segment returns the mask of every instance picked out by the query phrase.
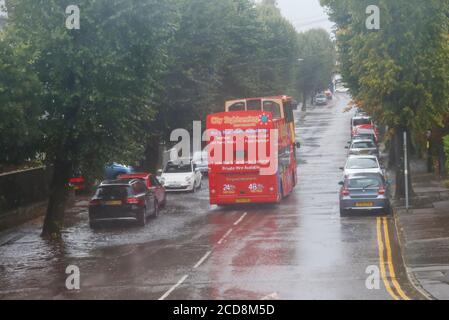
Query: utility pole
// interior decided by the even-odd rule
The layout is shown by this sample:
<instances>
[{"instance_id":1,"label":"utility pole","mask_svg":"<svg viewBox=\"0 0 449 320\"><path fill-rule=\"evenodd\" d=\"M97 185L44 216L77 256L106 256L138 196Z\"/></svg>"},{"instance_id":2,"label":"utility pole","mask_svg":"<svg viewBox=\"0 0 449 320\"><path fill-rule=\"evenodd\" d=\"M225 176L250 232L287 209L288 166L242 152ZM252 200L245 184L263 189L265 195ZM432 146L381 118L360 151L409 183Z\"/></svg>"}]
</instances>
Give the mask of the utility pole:
<instances>
[{"instance_id":1,"label":"utility pole","mask_svg":"<svg viewBox=\"0 0 449 320\"><path fill-rule=\"evenodd\" d=\"M409 177L408 168L408 157L407 138L407 133L408 132L404 131L404 139L403 137L404 143L403 141L404 147L404 165L405 185L405 195L406 209L408 212L409 208L409 188L408 181Z\"/></svg>"}]
</instances>

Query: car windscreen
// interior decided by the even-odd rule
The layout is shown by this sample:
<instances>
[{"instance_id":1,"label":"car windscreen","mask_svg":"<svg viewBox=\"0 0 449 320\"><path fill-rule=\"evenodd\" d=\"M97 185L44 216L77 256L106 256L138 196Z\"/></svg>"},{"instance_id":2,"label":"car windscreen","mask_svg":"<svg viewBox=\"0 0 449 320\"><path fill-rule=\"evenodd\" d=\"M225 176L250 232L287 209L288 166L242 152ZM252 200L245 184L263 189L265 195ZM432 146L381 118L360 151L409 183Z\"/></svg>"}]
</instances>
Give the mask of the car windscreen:
<instances>
[{"instance_id":1,"label":"car windscreen","mask_svg":"<svg viewBox=\"0 0 449 320\"><path fill-rule=\"evenodd\" d=\"M371 169L378 168L378 164L376 160L372 158L349 158L347 164L346 169Z\"/></svg>"},{"instance_id":2,"label":"car windscreen","mask_svg":"<svg viewBox=\"0 0 449 320\"><path fill-rule=\"evenodd\" d=\"M191 164L168 164L165 168L164 173L187 173L192 172L192 169Z\"/></svg>"},{"instance_id":3,"label":"car windscreen","mask_svg":"<svg viewBox=\"0 0 449 320\"><path fill-rule=\"evenodd\" d=\"M354 136L354 139L366 139L374 141L375 139L375 138L374 134L359 134Z\"/></svg>"},{"instance_id":4,"label":"car windscreen","mask_svg":"<svg viewBox=\"0 0 449 320\"><path fill-rule=\"evenodd\" d=\"M100 199L107 200L126 199L131 193L131 189L127 186L104 186L98 188L96 194L95 193L95 198Z\"/></svg>"},{"instance_id":5,"label":"car windscreen","mask_svg":"<svg viewBox=\"0 0 449 320\"><path fill-rule=\"evenodd\" d=\"M363 142L355 142L352 146L353 149L360 149L375 148L375 146L373 142L371 141L365 141Z\"/></svg>"},{"instance_id":6,"label":"car windscreen","mask_svg":"<svg viewBox=\"0 0 449 320\"><path fill-rule=\"evenodd\" d=\"M371 120L368 118L361 118L357 119L355 119L354 118L353 123L354 128L355 126L366 125L371 124Z\"/></svg>"},{"instance_id":7,"label":"car windscreen","mask_svg":"<svg viewBox=\"0 0 449 320\"><path fill-rule=\"evenodd\" d=\"M378 177L357 177L355 178L350 178L347 183L348 187L348 188L355 189L377 188L378 188L382 186L382 182L380 178Z\"/></svg>"}]
</instances>

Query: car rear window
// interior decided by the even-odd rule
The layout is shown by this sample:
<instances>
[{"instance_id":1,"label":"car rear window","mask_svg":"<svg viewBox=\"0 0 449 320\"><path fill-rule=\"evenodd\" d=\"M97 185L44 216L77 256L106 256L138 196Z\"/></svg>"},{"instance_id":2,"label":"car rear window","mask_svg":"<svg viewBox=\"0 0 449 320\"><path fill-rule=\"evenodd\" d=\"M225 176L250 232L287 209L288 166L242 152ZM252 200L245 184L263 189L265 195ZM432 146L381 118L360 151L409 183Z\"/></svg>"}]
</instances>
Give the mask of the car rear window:
<instances>
[{"instance_id":1,"label":"car rear window","mask_svg":"<svg viewBox=\"0 0 449 320\"><path fill-rule=\"evenodd\" d=\"M383 185L380 179L381 178L374 177L359 177L355 178L352 178L348 180L348 187L357 189L360 188L360 189L367 188L378 188Z\"/></svg>"},{"instance_id":2,"label":"car rear window","mask_svg":"<svg viewBox=\"0 0 449 320\"><path fill-rule=\"evenodd\" d=\"M130 187L126 186L104 186L98 188L95 197L99 199L110 200L120 199L124 199L128 197L131 193Z\"/></svg>"},{"instance_id":3,"label":"car rear window","mask_svg":"<svg viewBox=\"0 0 449 320\"><path fill-rule=\"evenodd\" d=\"M368 118L362 118L360 119L354 119L353 122L353 126L355 126L366 125L371 124L371 120Z\"/></svg>"},{"instance_id":4,"label":"car rear window","mask_svg":"<svg viewBox=\"0 0 449 320\"><path fill-rule=\"evenodd\" d=\"M348 160L346 168L349 169L373 169L378 168L378 164L376 160L371 158L350 158Z\"/></svg>"},{"instance_id":5,"label":"car rear window","mask_svg":"<svg viewBox=\"0 0 449 320\"><path fill-rule=\"evenodd\" d=\"M358 142L354 143L352 148L358 149L371 148L375 148L375 147L374 143L370 141L365 141L367 142Z\"/></svg>"},{"instance_id":6,"label":"car rear window","mask_svg":"<svg viewBox=\"0 0 449 320\"><path fill-rule=\"evenodd\" d=\"M187 173L192 172L192 169L191 164L182 164L178 165L172 164L167 164L166 169L165 167L164 173Z\"/></svg>"}]
</instances>

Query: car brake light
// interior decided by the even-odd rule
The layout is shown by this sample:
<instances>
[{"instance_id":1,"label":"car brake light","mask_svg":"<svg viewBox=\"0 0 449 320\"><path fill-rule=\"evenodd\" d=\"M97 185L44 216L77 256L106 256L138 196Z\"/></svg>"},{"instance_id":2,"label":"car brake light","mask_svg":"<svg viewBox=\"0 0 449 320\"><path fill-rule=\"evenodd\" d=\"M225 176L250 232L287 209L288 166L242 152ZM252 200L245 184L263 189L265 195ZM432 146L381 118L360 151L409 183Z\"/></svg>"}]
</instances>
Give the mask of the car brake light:
<instances>
[{"instance_id":1,"label":"car brake light","mask_svg":"<svg viewBox=\"0 0 449 320\"><path fill-rule=\"evenodd\" d=\"M127 200L127 204L139 204L139 202L140 202L138 198L135 198L131 197L133 198L128 198Z\"/></svg>"},{"instance_id":2,"label":"car brake light","mask_svg":"<svg viewBox=\"0 0 449 320\"><path fill-rule=\"evenodd\" d=\"M382 186L380 189L379 187L378 194L381 195L385 195L386 191Z\"/></svg>"},{"instance_id":3,"label":"car brake light","mask_svg":"<svg viewBox=\"0 0 449 320\"><path fill-rule=\"evenodd\" d=\"M101 204L101 201L98 199L94 199L90 201L89 204L91 206L96 206Z\"/></svg>"},{"instance_id":4,"label":"car brake light","mask_svg":"<svg viewBox=\"0 0 449 320\"><path fill-rule=\"evenodd\" d=\"M345 187L342 191L342 195L345 196L349 196L350 194L349 190L346 188Z\"/></svg>"}]
</instances>

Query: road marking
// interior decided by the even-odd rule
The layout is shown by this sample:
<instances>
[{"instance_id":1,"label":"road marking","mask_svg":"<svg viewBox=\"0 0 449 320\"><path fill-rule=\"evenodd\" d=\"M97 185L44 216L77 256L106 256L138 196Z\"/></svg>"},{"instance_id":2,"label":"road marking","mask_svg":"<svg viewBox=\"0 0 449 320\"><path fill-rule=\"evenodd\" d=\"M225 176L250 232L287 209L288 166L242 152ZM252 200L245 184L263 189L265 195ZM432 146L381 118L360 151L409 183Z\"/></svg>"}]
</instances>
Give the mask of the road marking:
<instances>
[{"instance_id":1,"label":"road marking","mask_svg":"<svg viewBox=\"0 0 449 320\"><path fill-rule=\"evenodd\" d=\"M377 217L377 237L379 256L379 263L381 274L381 276L387 291L395 300L399 300L399 297L394 293L386 276L385 264L384 257L384 245L382 239L382 226L381 222L382 222L380 217Z\"/></svg>"},{"instance_id":2,"label":"road marking","mask_svg":"<svg viewBox=\"0 0 449 320\"><path fill-rule=\"evenodd\" d=\"M387 254L388 264L390 272L390 276L392 280L393 285L401 297L402 299L406 300L410 300L410 299L403 291L401 287L397 281L393 263L391 246L390 241L389 230L388 225L387 218L383 217L383 224L385 237L385 241L387 250Z\"/></svg>"},{"instance_id":3,"label":"road marking","mask_svg":"<svg viewBox=\"0 0 449 320\"><path fill-rule=\"evenodd\" d=\"M212 250L210 251L208 251L198 262L194 267L194 269L197 269L209 256L212 252Z\"/></svg>"},{"instance_id":4,"label":"road marking","mask_svg":"<svg viewBox=\"0 0 449 320\"><path fill-rule=\"evenodd\" d=\"M178 287L188 278L188 275L185 275L173 286L160 298L157 300L164 300Z\"/></svg>"},{"instance_id":5,"label":"road marking","mask_svg":"<svg viewBox=\"0 0 449 320\"><path fill-rule=\"evenodd\" d=\"M246 211L234 224L234 226L236 226L246 217L247 213Z\"/></svg>"},{"instance_id":6,"label":"road marking","mask_svg":"<svg viewBox=\"0 0 449 320\"><path fill-rule=\"evenodd\" d=\"M232 228L230 229L229 229L225 235L219 240L217 244L220 245L222 244L224 240L228 237L233 230Z\"/></svg>"}]
</instances>

